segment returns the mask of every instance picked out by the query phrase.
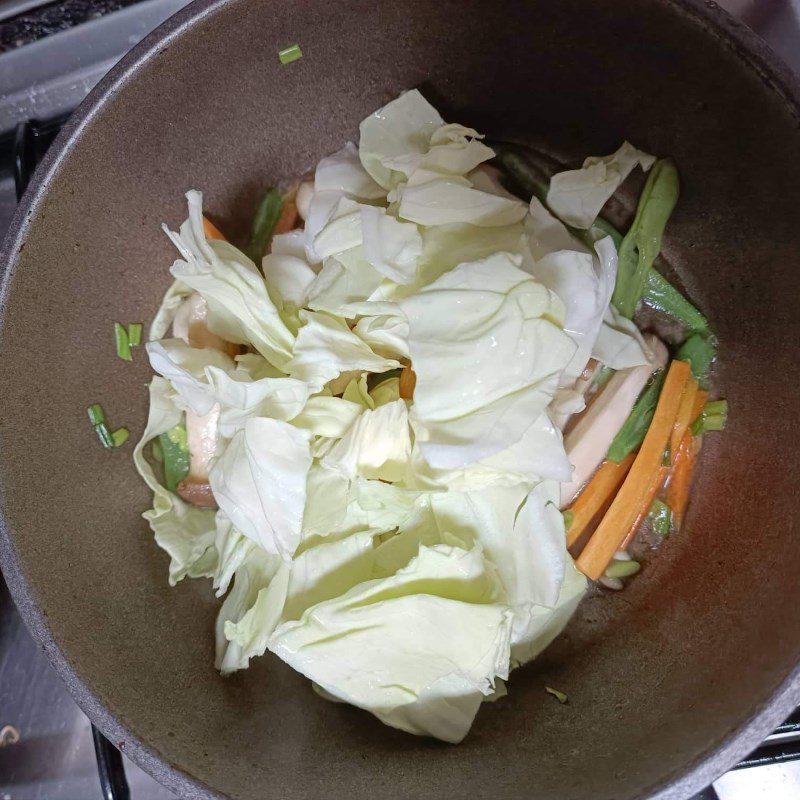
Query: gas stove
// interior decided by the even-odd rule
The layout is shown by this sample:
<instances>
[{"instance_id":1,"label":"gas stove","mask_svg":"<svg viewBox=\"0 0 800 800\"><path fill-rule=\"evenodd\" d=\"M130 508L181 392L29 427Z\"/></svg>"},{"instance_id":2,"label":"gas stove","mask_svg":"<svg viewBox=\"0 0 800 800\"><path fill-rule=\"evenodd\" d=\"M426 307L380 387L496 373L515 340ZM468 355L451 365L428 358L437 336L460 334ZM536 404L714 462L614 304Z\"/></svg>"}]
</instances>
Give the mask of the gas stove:
<instances>
[{"instance_id":1,"label":"gas stove","mask_svg":"<svg viewBox=\"0 0 800 800\"><path fill-rule=\"evenodd\" d=\"M39 0L0 0L0 236L5 233L18 201L45 152L78 103L121 56L149 32L184 5L188 0L64 0L46 5ZM175 797L127 759L95 729L77 706L25 628L14 607L4 581L0 577L0 800L168 800ZM745 760L693 800L800 800L800 713L799 709ZM761 35L794 71L800 75L800 0L721 0L719 4Z\"/></svg>"}]
</instances>

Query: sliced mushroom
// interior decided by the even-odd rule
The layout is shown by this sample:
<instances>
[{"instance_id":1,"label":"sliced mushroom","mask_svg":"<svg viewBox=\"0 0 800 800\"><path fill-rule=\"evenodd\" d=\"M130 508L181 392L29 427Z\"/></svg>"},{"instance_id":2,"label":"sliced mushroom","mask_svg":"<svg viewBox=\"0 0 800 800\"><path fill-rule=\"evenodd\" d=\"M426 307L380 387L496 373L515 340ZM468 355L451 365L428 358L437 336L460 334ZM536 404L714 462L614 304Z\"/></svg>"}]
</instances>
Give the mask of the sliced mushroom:
<instances>
[{"instance_id":1,"label":"sliced mushroom","mask_svg":"<svg viewBox=\"0 0 800 800\"><path fill-rule=\"evenodd\" d=\"M177 494L185 501L197 507L213 509L217 509L218 506L210 486L207 482L203 483L192 482L188 478L179 483L177 487Z\"/></svg>"},{"instance_id":2,"label":"sliced mushroom","mask_svg":"<svg viewBox=\"0 0 800 800\"><path fill-rule=\"evenodd\" d=\"M220 408L217 403L207 415L200 416L190 411L186 411L186 424L187 442L190 455L190 468L187 480L197 483L207 482L210 464L216 453L218 441L218 428Z\"/></svg>"},{"instance_id":3,"label":"sliced mushroom","mask_svg":"<svg viewBox=\"0 0 800 800\"><path fill-rule=\"evenodd\" d=\"M218 442L218 426L220 410L219 405L215 405L211 412L204 416L200 416L190 411L186 412L186 430L190 461L189 475L177 486L177 493L181 498L194 505L206 508L213 508L217 507L208 479L210 464L215 455Z\"/></svg>"},{"instance_id":4,"label":"sliced mushroom","mask_svg":"<svg viewBox=\"0 0 800 800\"><path fill-rule=\"evenodd\" d=\"M614 438L628 417L639 395L653 372L666 364L668 357L667 349L658 338L647 334L645 341L651 353L651 363L618 371L614 375L565 437L564 444L568 459L573 468L572 481L561 484L561 508L569 505L602 462Z\"/></svg>"}]
</instances>

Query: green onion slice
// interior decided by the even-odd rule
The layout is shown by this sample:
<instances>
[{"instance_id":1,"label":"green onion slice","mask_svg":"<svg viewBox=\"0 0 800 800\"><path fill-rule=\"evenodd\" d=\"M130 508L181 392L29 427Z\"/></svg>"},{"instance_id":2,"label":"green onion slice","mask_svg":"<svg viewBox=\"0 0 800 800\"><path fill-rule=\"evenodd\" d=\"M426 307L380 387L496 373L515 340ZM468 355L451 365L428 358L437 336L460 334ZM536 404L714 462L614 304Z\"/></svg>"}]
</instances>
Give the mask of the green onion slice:
<instances>
[{"instance_id":1,"label":"green onion slice","mask_svg":"<svg viewBox=\"0 0 800 800\"><path fill-rule=\"evenodd\" d=\"M299 45L295 44L279 51L278 54L280 61L284 65L289 64L301 58L303 54Z\"/></svg>"},{"instance_id":2,"label":"green onion slice","mask_svg":"<svg viewBox=\"0 0 800 800\"><path fill-rule=\"evenodd\" d=\"M124 326L115 321L114 326L116 349L117 355L124 360L131 361L132 359L128 334Z\"/></svg>"}]
</instances>

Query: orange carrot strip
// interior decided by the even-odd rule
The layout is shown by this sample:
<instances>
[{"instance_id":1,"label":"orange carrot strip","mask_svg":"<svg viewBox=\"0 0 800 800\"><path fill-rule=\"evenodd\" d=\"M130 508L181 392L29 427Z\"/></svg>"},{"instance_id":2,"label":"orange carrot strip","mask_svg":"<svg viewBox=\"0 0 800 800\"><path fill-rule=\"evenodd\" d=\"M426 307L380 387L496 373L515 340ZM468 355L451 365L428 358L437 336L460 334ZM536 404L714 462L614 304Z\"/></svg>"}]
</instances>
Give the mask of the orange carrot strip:
<instances>
[{"instance_id":1,"label":"orange carrot strip","mask_svg":"<svg viewBox=\"0 0 800 800\"><path fill-rule=\"evenodd\" d=\"M577 567L592 580L599 579L630 530L641 510L649 507L646 503L649 491L655 476L662 466L662 460L681 402L682 396L691 374L688 362L674 360L671 364L651 423L638 454L616 498L576 562Z\"/></svg>"},{"instance_id":2,"label":"orange carrot strip","mask_svg":"<svg viewBox=\"0 0 800 800\"><path fill-rule=\"evenodd\" d=\"M698 382L692 378L688 381L684 391L670 438L670 450L671 460L674 461L674 457L680 444L686 430L696 417L693 413L695 399L698 391Z\"/></svg>"},{"instance_id":3,"label":"orange carrot strip","mask_svg":"<svg viewBox=\"0 0 800 800\"><path fill-rule=\"evenodd\" d=\"M573 515L571 524L567 534L567 546L571 547L580 537L595 517L603 510L603 506L610 503L614 495L622 484L635 458L635 453L631 453L620 462L604 461L591 479L569 508Z\"/></svg>"},{"instance_id":4,"label":"orange carrot strip","mask_svg":"<svg viewBox=\"0 0 800 800\"><path fill-rule=\"evenodd\" d=\"M226 238L220 231L208 218L204 216L203 221L204 232L207 239L210 240L221 240L225 242Z\"/></svg>"},{"instance_id":5,"label":"orange carrot strip","mask_svg":"<svg viewBox=\"0 0 800 800\"><path fill-rule=\"evenodd\" d=\"M284 198L282 209L272 234L279 234L286 233L293 230L298 227L299 215L294 197Z\"/></svg>"},{"instance_id":6,"label":"orange carrot strip","mask_svg":"<svg viewBox=\"0 0 800 800\"><path fill-rule=\"evenodd\" d=\"M404 366L399 379L399 393L401 398L409 400L412 399L416 383L416 374L410 366Z\"/></svg>"},{"instance_id":7,"label":"orange carrot strip","mask_svg":"<svg viewBox=\"0 0 800 800\"><path fill-rule=\"evenodd\" d=\"M619 549L623 550L627 549L637 532L648 515L651 506L658 492L663 485L669 472L669 468L663 465L655 474L652 482L649 488L642 507L640 511L622 543Z\"/></svg>"},{"instance_id":8,"label":"orange carrot strip","mask_svg":"<svg viewBox=\"0 0 800 800\"><path fill-rule=\"evenodd\" d=\"M700 437L693 437L688 430L684 435L676 455L675 463L667 489L667 502L672 512L672 518L677 529L681 526L688 504L693 471L700 448Z\"/></svg>"}]
</instances>

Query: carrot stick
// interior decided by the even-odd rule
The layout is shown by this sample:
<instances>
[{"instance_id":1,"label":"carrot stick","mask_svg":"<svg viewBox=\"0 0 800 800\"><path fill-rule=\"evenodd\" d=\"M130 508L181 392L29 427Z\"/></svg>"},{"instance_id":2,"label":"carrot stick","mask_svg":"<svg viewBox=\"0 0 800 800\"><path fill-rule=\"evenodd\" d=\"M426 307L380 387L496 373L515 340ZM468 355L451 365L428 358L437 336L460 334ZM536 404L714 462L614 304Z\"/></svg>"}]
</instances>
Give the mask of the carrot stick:
<instances>
[{"instance_id":1,"label":"carrot stick","mask_svg":"<svg viewBox=\"0 0 800 800\"><path fill-rule=\"evenodd\" d=\"M576 562L577 567L592 580L599 579L630 530L641 510L648 507L646 503L650 488L659 470L681 402L682 396L691 374L688 362L672 361L651 423L638 454L620 490L603 519Z\"/></svg>"},{"instance_id":2,"label":"carrot stick","mask_svg":"<svg viewBox=\"0 0 800 800\"><path fill-rule=\"evenodd\" d=\"M693 423L699 416L705 406L708 399L708 392L703 390L699 390L696 395L694 404L692 409L691 422Z\"/></svg>"},{"instance_id":3,"label":"carrot stick","mask_svg":"<svg viewBox=\"0 0 800 800\"><path fill-rule=\"evenodd\" d=\"M210 240L219 240L226 241L226 238L212 222L208 218L204 216L203 221L204 232L207 239Z\"/></svg>"},{"instance_id":4,"label":"carrot stick","mask_svg":"<svg viewBox=\"0 0 800 800\"><path fill-rule=\"evenodd\" d=\"M667 489L667 503L670 507L676 528L681 526L688 504L692 475L701 444L700 437L693 437L688 430L684 435L676 455L675 463Z\"/></svg>"},{"instance_id":5,"label":"carrot stick","mask_svg":"<svg viewBox=\"0 0 800 800\"><path fill-rule=\"evenodd\" d=\"M640 511L622 543L619 549L623 550L627 549L637 532L648 515L652 504L658 492L663 485L669 472L669 468L663 465L655 474L642 507Z\"/></svg>"},{"instance_id":6,"label":"carrot stick","mask_svg":"<svg viewBox=\"0 0 800 800\"><path fill-rule=\"evenodd\" d=\"M595 517L603 511L603 507L610 503L626 476L635 458L635 453L630 453L620 462L604 461L591 479L572 504L569 509L573 514L572 521L567 534L567 546L571 547L580 537Z\"/></svg>"},{"instance_id":7,"label":"carrot stick","mask_svg":"<svg viewBox=\"0 0 800 800\"><path fill-rule=\"evenodd\" d=\"M693 413L695 399L698 391L698 383L692 377L688 382L684 391L670 438L670 455L672 462L686 430L696 417Z\"/></svg>"},{"instance_id":8,"label":"carrot stick","mask_svg":"<svg viewBox=\"0 0 800 800\"><path fill-rule=\"evenodd\" d=\"M413 399L413 395L416 383L416 374L409 364L408 366L404 366L399 378L399 394L402 399Z\"/></svg>"},{"instance_id":9,"label":"carrot stick","mask_svg":"<svg viewBox=\"0 0 800 800\"><path fill-rule=\"evenodd\" d=\"M693 471L702 443L702 437L693 437L691 431L687 429L683 435L677 451L673 451L673 467L667 488L667 502L672 512L672 518L676 529L680 529L688 504ZM705 406L708 399L708 392L703 390L697 390L694 400L691 415L691 423L697 419Z\"/></svg>"},{"instance_id":10,"label":"carrot stick","mask_svg":"<svg viewBox=\"0 0 800 800\"><path fill-rule=\"evenodd\" d=\"M298 225L299 217L295 200L292 196L291 198L284 198L283 206L280 215L273 231L273 235L278 234L286 233L295 229Z\"/></svg>"}]
</instances>

